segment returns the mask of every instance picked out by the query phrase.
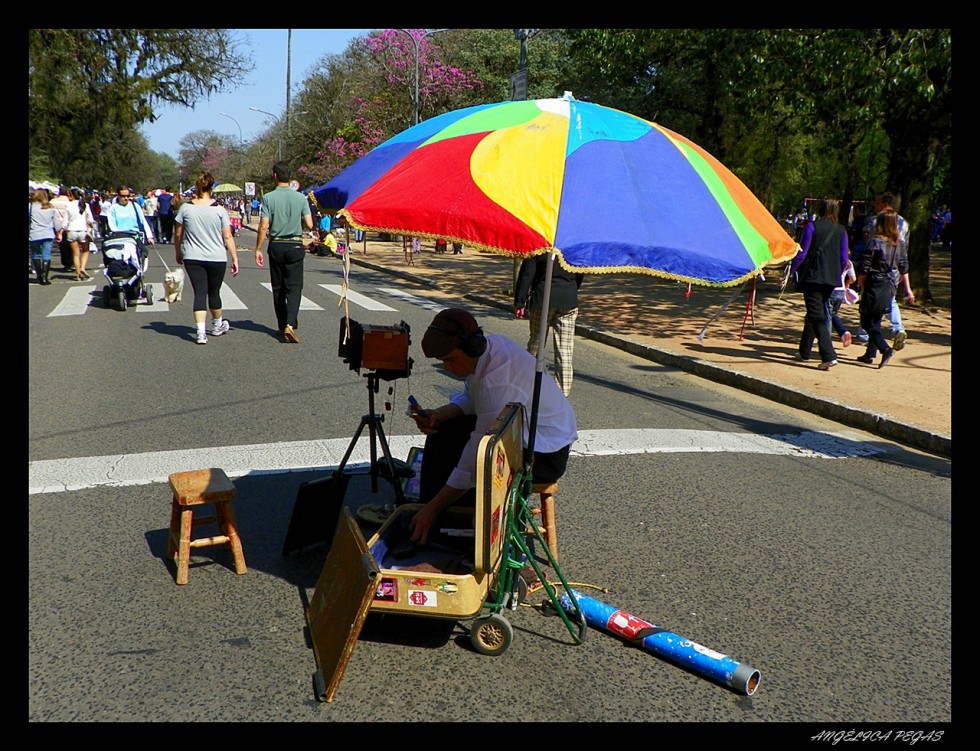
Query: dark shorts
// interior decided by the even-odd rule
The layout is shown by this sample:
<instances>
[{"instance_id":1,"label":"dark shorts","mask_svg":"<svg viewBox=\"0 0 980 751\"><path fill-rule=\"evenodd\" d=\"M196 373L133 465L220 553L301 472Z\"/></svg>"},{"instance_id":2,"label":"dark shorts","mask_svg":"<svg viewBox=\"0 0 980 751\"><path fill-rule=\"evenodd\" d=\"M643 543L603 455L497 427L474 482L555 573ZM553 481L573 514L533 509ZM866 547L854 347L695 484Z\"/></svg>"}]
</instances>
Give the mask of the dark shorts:
<instances>
[{"instance_id":1,"label":"dark shorts","mask_svg":"<svg viewBox=\"0 0 980 751\"><path fill-rule=\"evenodd\" d=\"M463 450L476 426L476 416L464 416L440 423L438 432L426 437L420 474L420 486L419 503L425 503L432 499L445 484L458 462ZM549 483L557 481L565 472L571 445L549 453L533 452L532 483ZM475 489L470 489L453 505L474 506L476 497Z\"/></svg>"}]
</instances>

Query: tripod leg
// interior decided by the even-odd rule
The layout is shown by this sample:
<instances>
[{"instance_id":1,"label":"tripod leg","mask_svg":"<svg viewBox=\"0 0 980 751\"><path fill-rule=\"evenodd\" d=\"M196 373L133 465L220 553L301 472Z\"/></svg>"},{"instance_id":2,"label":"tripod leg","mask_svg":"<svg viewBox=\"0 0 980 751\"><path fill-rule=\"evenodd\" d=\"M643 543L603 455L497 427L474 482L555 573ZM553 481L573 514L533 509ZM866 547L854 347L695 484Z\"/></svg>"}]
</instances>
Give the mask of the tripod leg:
<instances>
[{"instance_id":1,"label":"tripod leg","mask_svg":"<svg viewBox=\"0 0 980 751\"><path fill-rule=\"evenodd\" d=\"M388 443L380 420L376 427L377 437L381 444L382 449L389 472L390 481L394 487L396 495L396 505L400 505L406 502L403 491L402 485L396 476L394 463Z\"/></svg>"},{"instance_id":2,"label":"tripod leg","mask_svg":"<svg viewBox=\"0 0 980 751\"><path fill-rule=\"evenodd\" d=\"M381 418L377 415L371 415L369 426L370 441L371 489L373 493L377 493L378 489L378 478L377 447L378 433L382 430L381 425Z\"/></svg>"},{"instance_id":3,"label":"tripod leg","mask_svg":"<svg viewBox=\"0 0 980 751\"><path fill-rule=\"evenodd\" d=\"M369 422L369 418L374 416L365 415L362 419L360 424L351 441L341 462L335 471L335 475L341 475L365 427ZM373 435L373 427L372 432Z\"/></svg>"}]
</instances>

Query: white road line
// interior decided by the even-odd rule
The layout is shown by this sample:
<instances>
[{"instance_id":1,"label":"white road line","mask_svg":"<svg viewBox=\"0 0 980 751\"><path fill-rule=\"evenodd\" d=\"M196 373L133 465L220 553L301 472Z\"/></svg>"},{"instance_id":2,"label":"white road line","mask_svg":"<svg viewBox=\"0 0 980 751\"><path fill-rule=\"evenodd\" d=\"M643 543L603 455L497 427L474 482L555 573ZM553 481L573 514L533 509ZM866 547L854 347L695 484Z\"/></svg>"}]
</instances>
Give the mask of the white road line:
<instances>
[{"instance_id":1,"label":"white road line","mask_svg":"<svg viewBox=\"0 0 980 751\"><path fill-rule=\"evenodd\" d=\"M168 312L170 308L170 304L165 301L165 290L162 282L158 283L147 282L146 285L151 289L153 302L152 306L141 302L135 307L138 313L155 313Z\"/></svg>"},{"instance_id":2,"label":"white road line","mask_svg":"<svg viewBox=\"0 0 980 751\"><path fill-rule=\"evenodd\" d=\"M396 309L375 301L357 292L353 291L348 288L346 295L348 301L367 310L397 312ZM320 284L319 286L333 293L342 299L343 289L341 285L325 284Z\"/></svg>"},{"instance_id":3,"label":"white road line","mask_svg":"<svg viewBox=\"0 0 980 751\"><path fill-rule=\"evenodd\" d=\"M328 470L338 466L350 444L349 438L191 449L132 454L36 461L29 463L29 494L54 493L103 486L130 486L166 482L170 474L202 467L221 467L231 478L252 474L274 474L295 471ZM785 455L816 459L838 459L878 454L882 449L859 434L846 432L825 433L805 432L797 434L763 436L750 433L656 429L631 430L583 430L572 451L572 457L637 454L641 453L720 452ZM409 436L387 436L392 455L397 458L407 457L411 447L423 445L422 436L414 434ZM348 461L349 466L370 464L370 438L362 434Z\"/></svg>"},{"instance_id":4,"label":"white road line","mask_svg":"<svg viewBox=\"0 0 980 751\"><path fill-rule=\"evenodd\" d=\"M323 308L310 300L306 297L302 295L299 310L323 310ZM262 285L271 292L272 288L271 282L263 282Z\"/></svg>"},{"instance_id":5,"label":"white road line","mask_svg":"<svg viewBox=\"0 0 980 751\"><path fill-rule=\"evenodd\" d=\"M47 317L71 316L84 315L89 305L100 305L102 301L101 288L97 291L95 287L78 285L69 288L53 311L49 313Z\"/></svg>"},{"instance_id":6,"label":"white road line","mask_svg":"<svg viewBox=\"0 0 980 751\"><path fill-rule=\"evenodd\" d=\"M220 293L222 304L222 310L246 310L247 306L235 294L227 283L223 281ZM185 295L188 290L189 284L185 282ZM271 290L271 284L267 284L267 288ZM191 289L191 294L193 297L193 292Z\"/></svg>"},{"instance_id":7,"label":"white road line","mask_svg":"<svg viewBox=\"0 0 980 751\"><path fill-rule=\"evenodd\" d=\"M445 303L438 303L403 291L398 289L388 288L380 288L380 291L390 295L394 297L402 299L412 304L434 312L440 311L446 307Z\"/></svg>"}]
</instances>

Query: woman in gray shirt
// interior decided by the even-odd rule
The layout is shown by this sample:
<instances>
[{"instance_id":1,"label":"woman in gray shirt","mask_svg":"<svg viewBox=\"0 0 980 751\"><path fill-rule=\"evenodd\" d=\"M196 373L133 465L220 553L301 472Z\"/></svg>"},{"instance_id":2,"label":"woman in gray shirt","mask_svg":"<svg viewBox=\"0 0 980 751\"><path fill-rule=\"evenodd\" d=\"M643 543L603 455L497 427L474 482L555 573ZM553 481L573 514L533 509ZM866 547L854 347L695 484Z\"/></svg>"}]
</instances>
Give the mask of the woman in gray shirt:
<instances>
[{"instance_id":1,"label":"woman in gray shirt","mask_svg":"<svg viewBox=\"0 0 980 751\"><path fill-rule=\"evenodd\" d=\"M211 194L214 184L214 177L206 171L196 180L197 194L192 200L182 203L176 216L174 240L177 264L184 266L194 292L193 312L196 326L196 344L207 344L206 317L209 308L212 316L211 336L221 336L231 329L228 321L223 319L220 292L227 266L226 249L231 258L231 275L237 276L239 267L236 248L227 211L213 200Z\"/></svg>"}]
</instances>

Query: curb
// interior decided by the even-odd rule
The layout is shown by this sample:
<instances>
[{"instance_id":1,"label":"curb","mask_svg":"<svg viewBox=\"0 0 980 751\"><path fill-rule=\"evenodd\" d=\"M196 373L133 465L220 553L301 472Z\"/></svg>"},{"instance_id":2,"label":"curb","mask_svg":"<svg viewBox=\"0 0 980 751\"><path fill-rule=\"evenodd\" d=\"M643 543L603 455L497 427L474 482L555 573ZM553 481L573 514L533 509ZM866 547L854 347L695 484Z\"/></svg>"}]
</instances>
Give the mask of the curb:
<instances>
[{"instance_id":1,"label":"curb","mask_svg":"<svg viewBox=\"0 0 980 751\"><path fill-rule=\"evenodd\" d=\"M812 396L786 387L777 383L745 374L727 367L721 367L694 357L680 355L631 341L581 324L576 324L576 335L617 348L635 356L675 368L709 380L742 390L796 409L802 410L839 423L940 457L951 458L951 436L934 432L896 420L884 415L870 413L832 400ZM442 285L429 279L351 256L351 263L402 278L433 289L440 289ZM477 294L461 293L465 299L510 312L510 306L498 300ZM341 254L333 253L335 258L342 258Z\"/></svg>"}]
</instances>

